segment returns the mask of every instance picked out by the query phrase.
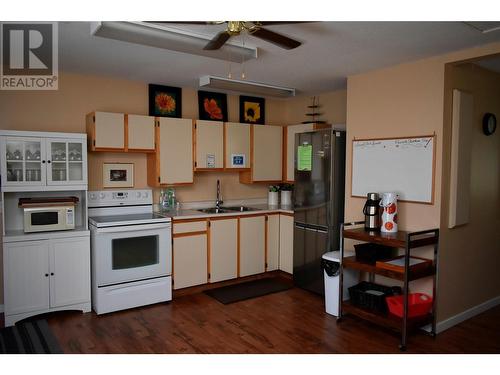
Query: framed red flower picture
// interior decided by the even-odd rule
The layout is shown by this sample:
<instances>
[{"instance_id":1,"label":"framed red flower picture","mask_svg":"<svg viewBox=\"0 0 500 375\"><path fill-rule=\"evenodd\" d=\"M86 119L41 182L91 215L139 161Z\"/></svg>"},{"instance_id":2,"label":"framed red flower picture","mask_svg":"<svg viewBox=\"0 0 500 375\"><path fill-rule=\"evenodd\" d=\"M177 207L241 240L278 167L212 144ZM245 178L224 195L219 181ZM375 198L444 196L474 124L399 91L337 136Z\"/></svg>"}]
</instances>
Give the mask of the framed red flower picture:
<instances>
[{"instance_id":1,"label":"framed red flower picture","mask_svg":"<svg viewBox=\"0 0 500 375\"><path fill-rule=\"evenodd\" d=\"M204 120L221 121L226 122L228 121L227 102L227 95L222 93L208 92L199 90L198 93L199 117L200 120Z\"/></svg>"},{"instance_id":2,"label":"framed red flower picture","mask_svg":"<svg viewBox=\"0 0 500 375\"><path fill-rule=\"evenodd\" d=\"M182 118L182 92L181 88L158 85L153 84L149 84L149 116Z\"/></svg>"}]
</instances>

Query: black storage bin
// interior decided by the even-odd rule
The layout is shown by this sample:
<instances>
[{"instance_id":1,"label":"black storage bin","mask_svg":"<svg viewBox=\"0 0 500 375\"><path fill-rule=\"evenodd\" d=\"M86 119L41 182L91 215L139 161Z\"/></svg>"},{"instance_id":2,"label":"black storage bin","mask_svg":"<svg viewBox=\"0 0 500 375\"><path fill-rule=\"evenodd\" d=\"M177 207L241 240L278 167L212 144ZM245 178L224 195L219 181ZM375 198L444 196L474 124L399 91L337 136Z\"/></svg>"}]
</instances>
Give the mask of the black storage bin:
<instances>
[{"instance_id":1,"label":"black storage bin","mask_svg":"<svg viewBox=\"0 0 500 375\"><path fill-rule=\"evenodd\" d=\"M354 244L356 260L359 262L375 265L376 261L382 260L386 260L391 259L397 256L397 248L371 243Z\"/></svg>"},{"instance_id":2,"label":"black storage bin","mask_svg":"<svg viewBox=\"0 0 500 375\"><path fill-rule=\"evenodd\" d=\"M387 305L385 299L388 296L398 295L402 293L401 287L397 286L390 287L365 281L363 281L358 284L349 288L350 300L352 304L362 308L381 313L387 313Z\"/></svg>"}]
</instances>

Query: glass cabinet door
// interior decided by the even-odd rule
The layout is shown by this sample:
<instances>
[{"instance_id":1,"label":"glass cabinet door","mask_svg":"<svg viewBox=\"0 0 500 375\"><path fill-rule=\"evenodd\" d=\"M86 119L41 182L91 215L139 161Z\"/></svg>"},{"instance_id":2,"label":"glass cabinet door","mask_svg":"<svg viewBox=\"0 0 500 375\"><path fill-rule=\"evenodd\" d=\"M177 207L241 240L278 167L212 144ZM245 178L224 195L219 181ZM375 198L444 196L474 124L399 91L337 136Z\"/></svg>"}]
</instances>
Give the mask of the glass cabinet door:
<instances>
[{"instance_id":1,"label":"glass cabinet door","mask_svg":"<svg viewBox=\"0 0 500 375\"><path fill-rule=\"evenodd\" d=\"M28 138L6 137L5 140L5 181L6 185L41 185L44 181L45 174L43 155L43 144L41 139L33 138Z\"/></svg>"},{"instance_id":2,"label":"glass cabinet door","mask_svg":"<svg viewBox=\"0 0 500 375\"><path fill-rule=\"evenodd\" d=\"M49 168L47 181L48 185L75 184L85 183L86 179L86 169L85 146L82 141L73 141L61 139L50 139L47 144L48 156L48 168Z\"/></svg>"}]
</instances>

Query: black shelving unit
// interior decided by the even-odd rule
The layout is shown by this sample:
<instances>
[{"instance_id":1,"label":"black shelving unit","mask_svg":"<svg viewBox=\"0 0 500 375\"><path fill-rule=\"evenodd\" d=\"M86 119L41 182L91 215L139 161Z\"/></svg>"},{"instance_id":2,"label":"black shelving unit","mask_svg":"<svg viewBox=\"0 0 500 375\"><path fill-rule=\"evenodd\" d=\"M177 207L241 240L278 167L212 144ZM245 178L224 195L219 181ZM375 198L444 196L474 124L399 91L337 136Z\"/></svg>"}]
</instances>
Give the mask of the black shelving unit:
<instances>
[{"instance_id":1,"label":"black shelving unit","mask_svg":"<svg viewBox=\"0 0 500 375\"><path fill-rule=\"evenodd\" d=\"M400 350L406 350L408 333L425 325L431 324L430 336L435 336L436 330L436 307L437 295L436 290L438 263L439 239L439 229L432 229L414 232L399 231L395 233L384 233L377 231L368 231L364 229L364 221L345 224L341 225L341 245L340 249L342 262L340 277L339 300L340 312L338 322L346 315L351 314L376 324L400 331L401 335ZM370 280L374 280L375 274L398 280L403 281L403 291L404 311L402 319L386 314L381 314L358 307L348 301L343 301L343 270L348 268L369 273ZM350 239L374 243L404 249L404 267L401 272L387 269L356 261L354 256L344 258L344 239ZM420 279L426 277L433 277L433 304L431 313L425 316L416 318L408 318L408 301L409 285L411 281ZM410 266L411 250L424 246L433 246L433 253L432 266L425 270L413 271Z\"/></svg>"}]
</instances>

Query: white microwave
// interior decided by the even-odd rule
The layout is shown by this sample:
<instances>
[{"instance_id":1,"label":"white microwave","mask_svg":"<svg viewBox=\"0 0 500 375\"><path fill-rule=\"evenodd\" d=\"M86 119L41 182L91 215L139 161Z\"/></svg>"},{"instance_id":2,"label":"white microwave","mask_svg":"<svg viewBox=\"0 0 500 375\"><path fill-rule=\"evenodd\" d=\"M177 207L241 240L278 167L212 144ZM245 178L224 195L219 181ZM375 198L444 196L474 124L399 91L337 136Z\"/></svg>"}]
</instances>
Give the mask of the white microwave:
<instances>
[{"instance_id":1,"label":"white microwave","mask_svg":"<svg viewBox=\"0 0 500 375\"><path fill-rule=\"evenodd\" d=\"M35 232L65 230L70 230L75 228L75 210L74 206L50 206L46 207L42 207L24 208L24 233Z\"/></svg>"}]
</instances>

